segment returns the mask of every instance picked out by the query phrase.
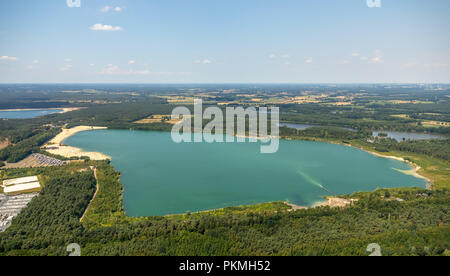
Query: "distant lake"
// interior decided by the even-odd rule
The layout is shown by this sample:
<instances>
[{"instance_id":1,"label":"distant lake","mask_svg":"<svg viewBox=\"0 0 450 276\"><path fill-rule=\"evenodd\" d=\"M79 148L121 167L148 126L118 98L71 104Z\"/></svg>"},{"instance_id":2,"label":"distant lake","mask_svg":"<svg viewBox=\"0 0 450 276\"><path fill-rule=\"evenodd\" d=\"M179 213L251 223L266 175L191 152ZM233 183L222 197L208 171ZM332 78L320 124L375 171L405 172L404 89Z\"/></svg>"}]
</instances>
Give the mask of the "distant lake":
<instances>
[{"instance_id":1,"label":"distant lake","mask_svg":"<svg viewBox=\"0 0 450 276\"><path fill-rule=\"evenodd\" d=\"M112 157L112 164L121 174L121 182L124 187L124 205L127 215L133 217L158 215L177 214L235 206L277 201L286 201L303 206L311 206L323 200L323 196L331 195L327 190L337 194L346 194L358 191L369 191L384 187L426 187L426 181L398 171L413 169L407 163L375 156L364 151L346 146L318 142L281 140L279 150L276 154L260 154L260 143L185 143L177 144L171 141L171 133L121 130L99 130L79 133L67 139L64 143L90 151L99 151Z\"/></svg>"},{"instance_id":2,"label":"distant lake","mask_svg":"<svg viewBox=\"0 0 450 276\"><path fill-rule=\"evenodd\" d=\"M418 133L401 132L389 131L377 131L372 133L374 137L378 136L379 133L385 133L389 136L388 137L396 140L400 142L400 141L407 140L417 140L438 139L447 139L448 137L441 135L432 134Z\"/></svg>"},{"instance_id":3,"label":"distant lake","mask_svg":"<svg viewBox=\"0 0 450 276\"><path fill-rule=\"evenodd\" d=\"M304 130L311 127L314 127L314 125L302 124L286 123L280 123L279 125L280 127L284 127L291 128L299 130Z\"/></svg>"},{"instance_id":4,"label":"distant lake","mask_svg":"<svg viewBox=\"0 0 450 276\"><path fill-rule=\"evenodd\" d=\"M8 110L0 111L0 119L28 119L47 115L55 113L58 113L63 111L63 109L31 109L27 110Z\"/></svg>"},{"instance_id":5,"label":"distant lake","mask_svg":"<svg viewBox=\"0 0 450 276\"><path fill-rule=\"evenodd\" d=\"M304 130L313 127L326 127L328 126L313 125L305 124L287 123L280 123L279 125L280 127L284 127L291 128L299 130ZM339 127L337 128L339 128L354 132L356 132L356 130L351 128ZM329 126L327 127L331 127L333 126Z\"/></svg>"}]
</instances>

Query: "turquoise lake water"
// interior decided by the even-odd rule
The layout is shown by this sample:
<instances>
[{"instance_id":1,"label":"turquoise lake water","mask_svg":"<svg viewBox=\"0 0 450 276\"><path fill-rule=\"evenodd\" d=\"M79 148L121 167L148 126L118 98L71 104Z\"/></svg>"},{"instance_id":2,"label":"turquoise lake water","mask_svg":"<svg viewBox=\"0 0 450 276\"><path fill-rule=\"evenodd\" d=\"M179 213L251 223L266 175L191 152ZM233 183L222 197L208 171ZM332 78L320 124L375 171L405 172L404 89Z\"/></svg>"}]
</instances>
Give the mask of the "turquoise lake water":
<instances>
[{"instance_id":1,"label":"turquoise lake water","mask_svg":"<svg viewBox=\"0 0 450 276\"><path fill-rule=\"evenodd\" d=\"M14 110L0 111L0 119L28 119L47 115L55 113L61 112L64 110L60 109L35 109L31 110Z\"/></svg>"},{"instance_id":2,"label":"turquoise lake water","mask_svg":"<svg viewBox=\"0 0 450 276\"><path fill-rule=\"evenodd\" d=\"M402 173L394 169L406 170L411 169L410 165L399 161L375 156L361 150L344 146L318 142L281 140L278 153L272 154L260 154L260 143L185 143L177 144L172 142L170 133L120 130L98 130L79 133L67 139L65 143L85 150L102 152L112 157L112 164L121 174L121 182L124 187L124 206L128 217L177 214L234 206L276 201L285 201L304 206L312 206L330 194L327 190L337 194L346 194L359 191L367 191L388 187L426 187L426 181Z\"/></svg>"}]
</instances>

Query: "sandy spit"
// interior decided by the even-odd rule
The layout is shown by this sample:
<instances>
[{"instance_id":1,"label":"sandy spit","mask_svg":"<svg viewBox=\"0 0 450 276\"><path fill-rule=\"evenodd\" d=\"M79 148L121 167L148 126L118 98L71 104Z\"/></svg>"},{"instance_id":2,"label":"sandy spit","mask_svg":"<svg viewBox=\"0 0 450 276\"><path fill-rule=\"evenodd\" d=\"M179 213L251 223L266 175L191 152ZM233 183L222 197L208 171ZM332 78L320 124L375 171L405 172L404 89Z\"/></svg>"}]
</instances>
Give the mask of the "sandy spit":
<instances>
[{"instance_id":1,"label":"sandy spit","mask_svg":"<svg viewBox=\"0 0 450 276\"><path fill-rule=\"evenodd\" d=\"M392 159L404 162L409 164L414 167L413 168L413 169L409 171L405 171L397 170L403 173L419 178L423 179L427 181L427 186L430 187L432 182L431 180L424 176L418 173L419 170L421 170L421 168L420 166L401 157L385 155L380 154L375 152L365 150L369 153L376 156L386 158Z\"/></svg>"},{"instance_id":2,"label":"sandy spit","mask_svg":"<svg viewBox=\"0 0 450 276\"><path fill-rule=\"evenodd\" d=\"M97 130L101 130L108 129L104 127L82 126L78 126L70 129L63 129L61 133L56 136L45 145L44 144L43 149L52 154L59 155L68 158L75 157L79 158L83 156L89 157L92 160L103 160L110 159L112 158L102 153L96 152L86 152L79 148L64 145L63 142L64 140L77 133L85 131Z\"/></svg>"}]
</instances>

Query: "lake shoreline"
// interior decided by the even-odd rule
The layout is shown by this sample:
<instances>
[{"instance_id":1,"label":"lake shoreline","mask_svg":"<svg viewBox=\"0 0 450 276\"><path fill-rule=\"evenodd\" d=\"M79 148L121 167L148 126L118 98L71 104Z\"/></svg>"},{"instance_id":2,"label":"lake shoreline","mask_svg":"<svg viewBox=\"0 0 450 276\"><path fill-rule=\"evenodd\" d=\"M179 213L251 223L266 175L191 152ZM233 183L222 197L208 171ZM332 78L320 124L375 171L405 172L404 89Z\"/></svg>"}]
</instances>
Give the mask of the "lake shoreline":
<instances>
[{"instance_id":1,"label":"lake shoreline","mask_svg":"<svg viewBox=\"0 0 450 276\"><path fill-rule=\"evenodd\" d=\"M325 197L325 199L326 200L317 202L311 206L302 206L290 203L291 202L283 202L284 204L289 206L291 207L290 211L302 210L306 210L320 207L341 208L349 206L350 206L358 199L347 199L341 198L337 196L332 196L334 197Z\"/></svg>"},{"instance_id":2,"label":"lake shoreline","mask_svg":"<svg viewBox=\"0 0 450 276\"><path fill-rule=\"evenodd\" d=\"M57 112L60 114L69 112L74 111L76 111L82 109L82 107L75 107L71 108L37 108L19 109L0 109L0 112L4 112L23 111L28 111L45 110L62 110L61 112Z\"/></svg>"},{"instance_id":3,"label":"lake shoreline","mask_svg":"<svg viewBox=\"0 0 450 276\"><path fill-rule=\"evenodd\" d=\"M432 183L432 181L428 178L420 174L419 172L422 168L418 165L412 162L401 157L393 156L389 155L385 155L371 151L365 150L365 151L370 153L371 154L379 157L392 159L400 161L407 163L413 167L413 169L407 172L401 171L399 172L405 173L409 175L411 175L417 178L423 179L427 181L427 189L431 189Z\"/></svg>"},{"instance_id":4,"label":"lake shoreline","mask_svg":"<svg viewBox=\"0 0 450 276\"><path fill-rule=\"evenodd\" d=\"M67 129L62 129L62 132L57 135L43 146L42 149L52 154L62 156L68 158L78 157L79 158L84 157L88 157L92 160L100 161L103 160L111 160L111 157L105 154L98 152L87 152L82 149L76 147L68 146L63 144L64 140L80 132L95 130L105 130L109 128L105 127L85 126L78 126L73 128Z\"/></svg>"}]
</instances>

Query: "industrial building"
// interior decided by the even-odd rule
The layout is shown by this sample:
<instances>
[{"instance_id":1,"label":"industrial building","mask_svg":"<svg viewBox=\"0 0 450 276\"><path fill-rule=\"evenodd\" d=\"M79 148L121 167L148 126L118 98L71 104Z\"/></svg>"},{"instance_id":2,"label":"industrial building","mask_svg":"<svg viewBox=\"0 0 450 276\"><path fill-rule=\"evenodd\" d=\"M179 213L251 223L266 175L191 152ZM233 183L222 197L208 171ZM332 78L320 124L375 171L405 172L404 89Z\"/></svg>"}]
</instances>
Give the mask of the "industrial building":
<instances>
[{"instance_id":1,"label":"industrial building","mask_svg":"<svg viewBox=\"0 0 450 276\"><path fill-rule=\"evenodd\" d=\"M3 190L5 194L15 194L39 190L41 187L39 180L37 176L33 176L29 177L26 177L14 179L7 180L3 181Z\"/></svg>"}]
</instances>

